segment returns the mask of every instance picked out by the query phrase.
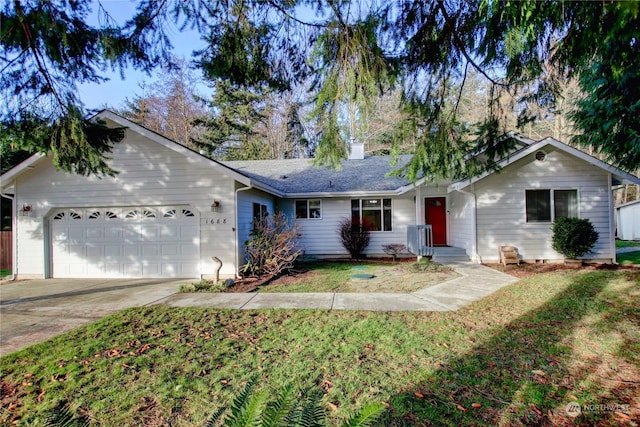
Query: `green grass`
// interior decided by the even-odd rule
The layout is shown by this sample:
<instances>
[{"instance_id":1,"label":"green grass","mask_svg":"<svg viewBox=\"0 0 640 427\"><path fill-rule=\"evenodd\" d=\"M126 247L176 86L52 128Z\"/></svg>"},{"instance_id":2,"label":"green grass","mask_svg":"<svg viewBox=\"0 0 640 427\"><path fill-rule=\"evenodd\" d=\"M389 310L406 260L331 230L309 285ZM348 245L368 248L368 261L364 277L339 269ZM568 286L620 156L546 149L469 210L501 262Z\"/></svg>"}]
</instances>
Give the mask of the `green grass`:
<instances>
[{"instance_id":1,"label":"green grass","mask_svg":"<svg viewBox=\"0 0 640 427\"><path fill-rule=\"evenodd\" d=\"M413 292L423 288L457 276L453 269L425 259L421 262L388 262L382 263L360 262L310 262L302 265L302 273L282 277L260 288L259 292L293 292L297 293L320 292ZM351 278L355 274L365 274L374 276L371 280L355 280Z\"/></svg>"},{"instance_id":2,"label":"green grass","mask_svg":"<svg viewBox=\"0 0 640 427\"><path fill-rule=\"evenodd\" d=\"M621 249L619 248L634 247L640 247L640 241L631 241L617 240L615 241L616 245L616 248Z\"/></svg>"},{"instance_id":3,"label":"green grass","mask_svg":"<svg viewBox=\"0 0 640 427\"><path fill-rule=\"evenodd\" d=\"M1 278L12 275L11 274L11 270L9 269L0 269L0 278Z\"/></svg>"},{"instance_id":4,"label":"green grass","mask_svg":"<svg viewBox=\"0 0 640 427\"><path fill-rule=\"evenodd\" d=\"M640 251L632 251L634 252L629 252L618 254L617 255L617 261L618 263L623 265L634 264L640 264Z\"/></svg>"},{"instance_id":5,"label":"green grass","mask_svg":"<svg viewBox=\"0 0 640 427\"><path fill-rule=\"evenodd\" d=\"M387 408L380 426L463 425L618 425L640 415L636 400L640 386L640 271L574 271L541 274L518 282L456 312L432 313L389 313L306 310L235 311L192 308L147 307L126 310L79 329L0 359L0 425L41 425L44 414L62 400L70 401L74 411L88 415L102 426L143 425L202 426L216 408L229 403L255 375L263 389L277 390L293 382L323 390L323 401L333 420L341 419L369 402L383 402ZM629 411L585 413L576 418L568 418L563 408L573 400L582 405L612 404L631 406Z\"/></svg>"},{"instance_id":6,"label":"green grass","mask_svg":"<svg viewBox=\"0 0 640 427\"><path fill-rule=\"evenodd\" d=\"M366 264L353 263L347 262L315 262L303 264L303 269L314 273L306 277L304 281L286 286L286 292L298 292L302 293L313 292L339 292L343 287L345 282L349 281L349 276L354 273L353 267L361 265L366 266ZM266 286L259 291L263 292L279 292L277 288Z\"/></svg>"}]
</instances>

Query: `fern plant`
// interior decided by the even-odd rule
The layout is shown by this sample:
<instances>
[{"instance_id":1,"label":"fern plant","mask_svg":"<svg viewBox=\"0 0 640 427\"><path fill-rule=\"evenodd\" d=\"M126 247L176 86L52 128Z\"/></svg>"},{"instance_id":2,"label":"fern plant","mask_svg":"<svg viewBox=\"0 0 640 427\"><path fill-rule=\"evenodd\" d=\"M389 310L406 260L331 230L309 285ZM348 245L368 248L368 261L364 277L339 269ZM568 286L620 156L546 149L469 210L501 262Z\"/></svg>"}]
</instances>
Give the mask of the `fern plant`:
<instances>
[{"instance_id":1,"label":"fern plant","mask_svg":"<svg viewBox=\"0 0 640 427\"><path fill-rule=\"evenodd\" d=\"M44 424L47 427L87 427L90 425L89 418L83 415L75 415L67 401L60 401L55 408L48 412L45 417Z\"/></svg>"},{"instance_id":2,"label":"fern plant","mask_svg":"<svg viewBox=\"0 0 640 427\"><path fill-rule=\"evenodd\" d=\"M255 380L251 380L233 401L232 406L219 408L207 422L206 427L244 427L248 426L263 427L320 427L328 425L328 416L321 403L322 395L319 391L296 388L290 385L285 386L273 399L269 399L269 394L264 391L255 391ZM380 418L385 406L376 403L367 405L344 421L343 427L365 427L372 426Z\"/></svg>"}]
</instances>

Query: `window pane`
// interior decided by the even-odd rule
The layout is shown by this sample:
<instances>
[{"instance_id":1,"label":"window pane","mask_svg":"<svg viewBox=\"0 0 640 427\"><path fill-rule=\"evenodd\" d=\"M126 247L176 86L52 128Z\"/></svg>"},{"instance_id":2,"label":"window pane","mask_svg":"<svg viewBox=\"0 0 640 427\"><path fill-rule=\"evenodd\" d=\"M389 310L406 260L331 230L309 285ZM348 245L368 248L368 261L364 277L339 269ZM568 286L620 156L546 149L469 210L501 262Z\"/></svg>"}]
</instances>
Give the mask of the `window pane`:
<instances>
[{"instance_id":1,"label":"window pane","mask_svg":"<svg viewBox=\"0 0 640 427\"><path fill-rule=\"evenodd\" d=\"M381 210L363 210L362 217L363 221L363 225L367 228L372 231L381 231L382 229L381 214Z\"/></svg>"},{"instance_id":2,"label":"window pane","mask_svg":"<svg viewBox=\"0 0 640 427\"><path fill-rule=\"evenodd\" d=\"M526 190L526 222L551 222L550 190Z\"/></svg>"},{"instance_id":3,"label":"window pane","mask_svg":"<svg viewBox=\"0 0 640 427\"><path fill-rule=\"evenodd\" d=\"M296 218L308 218L307 209L307 201L305 200L300 200L302 201L297 201L295 202L296 214Z\"/></svg>"},{"instance_id":4,"label":"window pane","mask_svg":"<svg viewBox=\"0 0 640 427\"><path fill-rule=\"evenodd\" d=\"M555 218L564 217L577 217L578 215L577 190L555 190L554 193L554 212Z\"/></svg>"},{"instance_id":5,"label":"window pane","mask_svg":"<svg viewBox=\"0 0 640 427\"><path fill-rule=\"evenodd\" d=\"M310 200L308 201L309 209L309 218L321 218L321 201L319 200Z\"/></svg>"},{"instance_id":6,"label":"window pane","mask_svg":"<svg viewBox=\"0 0 640 427\"><path fill-rule=\"evenodd\" d=\"M380 199L369 199L367 200L363 200L362 203L363 210L368 209L381 209Z\"/></svg>"},{"instance_id":7,"label":"window pane","mask_svg":"<svg viewBox=\"0 0 640 427\"><path fill-rule=\"evenodd\" d=\"M352 216L352 224L360 224L360 210L359 205L360 207L360 201L358 200L352 200L351 202Z\"/></svg>"},{"instance_id":8,"label":"window pane","mask_svg":"<svg viewBox=\"0 0 640 427\"><path fill-rule=\"evenodd\" d=\"M384 219L384 231L392 231L392 214L390 209L385 209L383 213Z\"/></svg>"}]
</instances>

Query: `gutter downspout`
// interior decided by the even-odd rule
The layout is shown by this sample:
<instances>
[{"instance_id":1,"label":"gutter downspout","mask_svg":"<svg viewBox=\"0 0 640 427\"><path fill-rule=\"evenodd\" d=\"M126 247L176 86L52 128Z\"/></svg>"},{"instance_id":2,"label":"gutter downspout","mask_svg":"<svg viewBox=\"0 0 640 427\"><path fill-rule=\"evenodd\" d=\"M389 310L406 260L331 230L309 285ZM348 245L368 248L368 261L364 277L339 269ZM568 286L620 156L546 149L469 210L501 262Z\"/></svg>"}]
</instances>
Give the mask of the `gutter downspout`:
<instances>
[{"instance_id":1,"label":"gutter downspout","mask_svg":"<svg viewBox=\"0 0 640 427\"><path fill-rule=\"evenodd\" d=\"M11 200L12 208L12 269L12 273L8 280L15 281L17 276L17 206L15 198L15 195L10 195L0 191L1 196Z\"/></svg>"},{"instance_id":2,"label":"gutter downspout","mask_svg":"<svg viewBox=\"0 0 640 427\"><path fill-rule=\"evenodd\" d=\"M235 274L236 278L240 278L240 267L239 244L238 240L239 234L239 214L238 197L238 193L242 191L247 191L253 189L251 182L248 186L236 189L234 193L235 201L234 200L235 208L235 236L234 240L235 252Z\"/></svg>"},{"instance_id":3,"label":"gutter downspout","mask_svg":"<svg viewBox=\"0 0 640 427\"><path fill-rule=\"evenodd\" d=\"M477 251L478 246L477 243L478 239L477 232L477 200L475 192L470 192L459 189L454 190L467 196L471 196L473 200L472 219L472 229L473 241L471 250L472 250L473 261L476 263L482 263L481 257L479 255ZM472 183L472 189L474 186Z\"/></svg>"}]
</instances>

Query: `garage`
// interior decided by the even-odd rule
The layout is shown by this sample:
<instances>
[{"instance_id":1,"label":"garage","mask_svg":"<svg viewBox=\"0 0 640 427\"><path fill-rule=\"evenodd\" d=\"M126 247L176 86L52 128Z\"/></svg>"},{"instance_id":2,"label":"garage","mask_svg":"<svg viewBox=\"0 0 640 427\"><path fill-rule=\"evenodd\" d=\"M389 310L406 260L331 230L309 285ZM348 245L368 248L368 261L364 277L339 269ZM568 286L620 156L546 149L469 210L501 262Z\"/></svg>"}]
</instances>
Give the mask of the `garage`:
<instances>
[{"instance_id":1,"label":"garage","mask_svg":"<svg viewBox=\"0 0 640 427\"><path fill-rule=\"evenodd\" d=\"M199 278L200 238L199 218L196 210L188 206L138 207L75 208L59 209L52 212L49 218L51 241L51 276L57 278L117 278L158 277Z\"/></svg>"}]
</instances>

